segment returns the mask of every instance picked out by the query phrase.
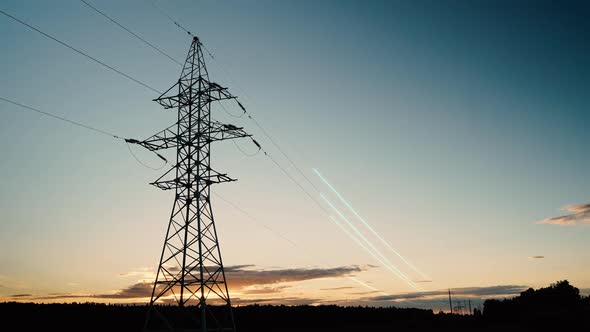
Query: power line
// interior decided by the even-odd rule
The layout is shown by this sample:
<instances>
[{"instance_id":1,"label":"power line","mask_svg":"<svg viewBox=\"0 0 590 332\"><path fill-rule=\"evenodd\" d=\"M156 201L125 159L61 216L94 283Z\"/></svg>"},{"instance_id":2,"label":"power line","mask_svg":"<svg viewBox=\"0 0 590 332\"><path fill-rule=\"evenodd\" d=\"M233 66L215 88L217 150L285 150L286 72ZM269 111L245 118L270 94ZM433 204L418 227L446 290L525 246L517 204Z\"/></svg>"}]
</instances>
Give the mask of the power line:
<instances>
[{"instance_id":1,"label":"power line","mask_svg":"<svg viewBox=\"0 0 590 332\"><path fill-rule=\"evenodd\" d=\"M9 14L1 10L0 9L0 13L25 26L62 45L90 59L104 67L109 69L122 76L155 92L161 95L161 92L121 71L93 57L54 37Z\"/></svg>"},{"instance_id":2,"label":"power line","mask_svg":"<svg viewBox=\"0 0 590 332\"><path fill-rule=\"evenodd\" d=\"M315 198L291 175L266 151L262 150L265 154L282 172L285 176L286 176L296 185L311 199L317 204L319 208L323 211L329 216L330 214L319 201Z\"/></svg>"},{"instance_id":3,"label":"power line","mask_svg":"<svg viewBox=\"0 0 590 332\"><path fill-rule=\"evenodd\" d=\"M148 0L155 9L156 9L162 14L166 17L175 25L179 28L181 29L188 34L188 35L193 36L193 34L181 25L174 19L168 14L160 7L158 6L154 0Z\"/></svg>"},{"instance_id":4,"label":"power line","mask_svg":"<svg viewBox=\"0 0 590 332\"><path fill-rule=\"evenodd\" d=\"M153 7L163 15L171 22L176 26L191 36L194 37L192 33L179 23L160 7L157 5L155 0L148 0ZM210 57L214 60L216 60L215 59L209 50L203 45L201 45L202 47Z\"/></svg>"},{"instance_id":5,"label":"power line","mask_svg":"<svg viewBox=\"0 0 590 332\"><path fill-rule=\"evenodd\" d=\"M102 134L112 137L116 139L124 139L119 136L109 132L87 125L59 116L28 106L8 99L1 97L0 96L0 100L4 101L28 110L54 118L58 120L66 122Z\"/></svg>"},{"instance_id":6,"label":"power line","mask_svg":"<svg viewBox=\"0 0 590 332\"><path fill-rule=\"evenodd\" d=\"M112 18L102 11L98 9L86 1L84 0L79 0L87 6L106 18L118 26L123 29L136 38L160 53L179 65L180 67L184 65L178 61L160 49L144 39Z\"/></svg>"},{"instance_id":7,"label":"power line","mask_svg":"<svg viewBox=\"0 0 590 332\"><path fill-rule=\"evenodd\" d=\"M105 135L112 137L116 139L125 141L127 143L127 147L130 153L138 163L147 168L154 170L159 170L163 168L168 162L165 158L156 152L152 151L155 155L164 161L164 164L159 168L154 168L147 165L140 160L131 149L128 144L128 140L122 137L101 129L75 121L40 110L2 97L0 97L0 100L40 114L74 125Z\"/></svg>"},{"instance_id":8,"label":"power line","mask_svg":"<svg viewBox=\"0 0 590 332\"><path fill-rule=\"evenodd\" d=\"M305 179L317 192L321 192L320 191L317 187L304 173L294 162L284 151L276 142L265 129L261 126L259 122L252 117L250 113L246 112L249 118L261 131L278 150L289 162Z\"/></svg>"},{"instance_id":9,"label":"power line","mask_svg":"<svg viewBox=\"0 0 590 332\"><path fill-rule=\"evenodd\" d=\"M269 226L261 222L256 218L246 211L234 203L225 198L217 193L218 192L213 192L214 195L246 216L260 226L266 229L275 234L275 235L288 242L295 248L302 249L295 242L285 236L281 233L275 230Z\"/></svg>"}]
</instances>

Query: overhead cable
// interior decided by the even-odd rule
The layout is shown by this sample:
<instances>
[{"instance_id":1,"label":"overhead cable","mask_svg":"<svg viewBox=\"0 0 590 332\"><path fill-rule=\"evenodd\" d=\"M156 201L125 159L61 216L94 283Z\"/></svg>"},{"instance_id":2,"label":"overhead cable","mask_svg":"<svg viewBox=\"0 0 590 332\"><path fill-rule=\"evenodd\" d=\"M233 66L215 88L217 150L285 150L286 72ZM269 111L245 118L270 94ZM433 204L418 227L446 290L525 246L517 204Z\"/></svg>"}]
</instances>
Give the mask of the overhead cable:
<instances>
[{"instance_id":1,"label":"overhead cable","mask_svg":"<svg viewBox=\"0 0 590 332\"><path fill-rule=\"evenodd\" d=\"M98 9L94 6L84 0L79 0L93 10L106 18L118 26L123 29L136 38L166 57L180 66L184 65L163 51L135 33L108 15L104 12Z\"/></svg>"},{"instance_id":2,"label":"overhead cable","mask_svg":"<svg viewBox=\"0 0 590 332\"><path fill-rule=\"evenodd\" d=\"M161 94L161 92L142 82L119 70L109 65L74 47L52 36L29 24L15 17L0 9L0 13L25 26L60 44L97 63L104 67L109 69L122 76L150 90L159 94Z\"/></svg>"}]
</instances>

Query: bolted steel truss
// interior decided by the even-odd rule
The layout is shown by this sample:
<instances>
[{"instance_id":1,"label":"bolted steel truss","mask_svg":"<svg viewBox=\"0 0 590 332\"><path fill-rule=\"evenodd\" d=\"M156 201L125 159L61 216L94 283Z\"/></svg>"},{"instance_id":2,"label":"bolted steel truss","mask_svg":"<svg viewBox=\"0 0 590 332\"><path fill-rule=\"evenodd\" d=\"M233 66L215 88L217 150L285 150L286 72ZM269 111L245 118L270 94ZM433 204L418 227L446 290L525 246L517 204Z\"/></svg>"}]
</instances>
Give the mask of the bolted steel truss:
<instances>
[{"instance_id":1,"label":"bolted steel truss","mask_svg":"<svg viewBox=\"0 0 590 332\"><path fill-rule=\"evenodd\" d=\"M145 330L204 331L235 331L231 304L211 203L210 188L212 184L235 181L226 174L214 170L210 167L211 143L230 139L250 137L242 128L229 124L223 124L211 119L211 103L237 98L220 85L210 81L199 39L194 37L178 82L155 100L166 109L178 109L178 120L173 125L144 140L127 140L151 151L176 148L176 161L171 169L151 184L163 190L175 190L175 198L162 251L145 324ZM174 308L162 304L175 304Z\"/></svg>"}]
</instances>

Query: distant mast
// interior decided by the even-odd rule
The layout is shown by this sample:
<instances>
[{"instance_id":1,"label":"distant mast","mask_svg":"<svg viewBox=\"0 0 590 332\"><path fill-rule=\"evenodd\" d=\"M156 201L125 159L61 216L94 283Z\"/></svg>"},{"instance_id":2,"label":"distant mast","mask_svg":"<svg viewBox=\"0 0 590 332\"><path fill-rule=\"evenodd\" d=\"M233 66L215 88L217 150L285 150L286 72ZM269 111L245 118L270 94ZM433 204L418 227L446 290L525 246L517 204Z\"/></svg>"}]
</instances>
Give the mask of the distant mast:
<instances>
[{"instance_id":1,"label":"distant mast","mask_svg":"<svg viewBox=\"0 0 590 332\"><path fill-rule=\"evenodd\" d=\"M450 309L450 313L453 314L453 312L452 301L450 287L448 290L449 301Z\"/></svg>"}]
</instances>

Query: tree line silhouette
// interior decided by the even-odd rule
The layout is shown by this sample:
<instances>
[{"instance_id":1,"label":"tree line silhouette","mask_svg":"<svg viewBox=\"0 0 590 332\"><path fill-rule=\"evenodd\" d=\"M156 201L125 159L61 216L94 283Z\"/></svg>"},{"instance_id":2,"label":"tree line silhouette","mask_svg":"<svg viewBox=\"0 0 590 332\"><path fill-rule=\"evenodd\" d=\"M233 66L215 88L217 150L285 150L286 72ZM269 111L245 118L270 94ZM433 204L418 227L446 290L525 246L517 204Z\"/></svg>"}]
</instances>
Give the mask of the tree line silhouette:
<instances>
[{"instance_id":1,"label":"tree line silhouette","mask_svg":"<svg viewBox=\"0 0 590 332\"><path fill-rule=\"evenodd\" d=\"M436 314L431 310L411 308L381 307L344 307L333 305L310 306L258 305L239 306L233 309L238 332L261 331L409 331L465 331L469 330L486 331L517 331L545 328L562 328L580 330L590 330L590 297L581 296L579 290L564 280L536 290L530 288L514 298L501 300L489 299L484 302L483 311L475 310L473 315L459 315L440 312ZM68 331L142 331L147 307L144 305L130 305L87 303L47 304L6 302L0 304L0 329L4 331L31 331L35 330ZM161 306L160 310L169 311L179 310L172 306Z\"/></svg>"}]
</instances>

